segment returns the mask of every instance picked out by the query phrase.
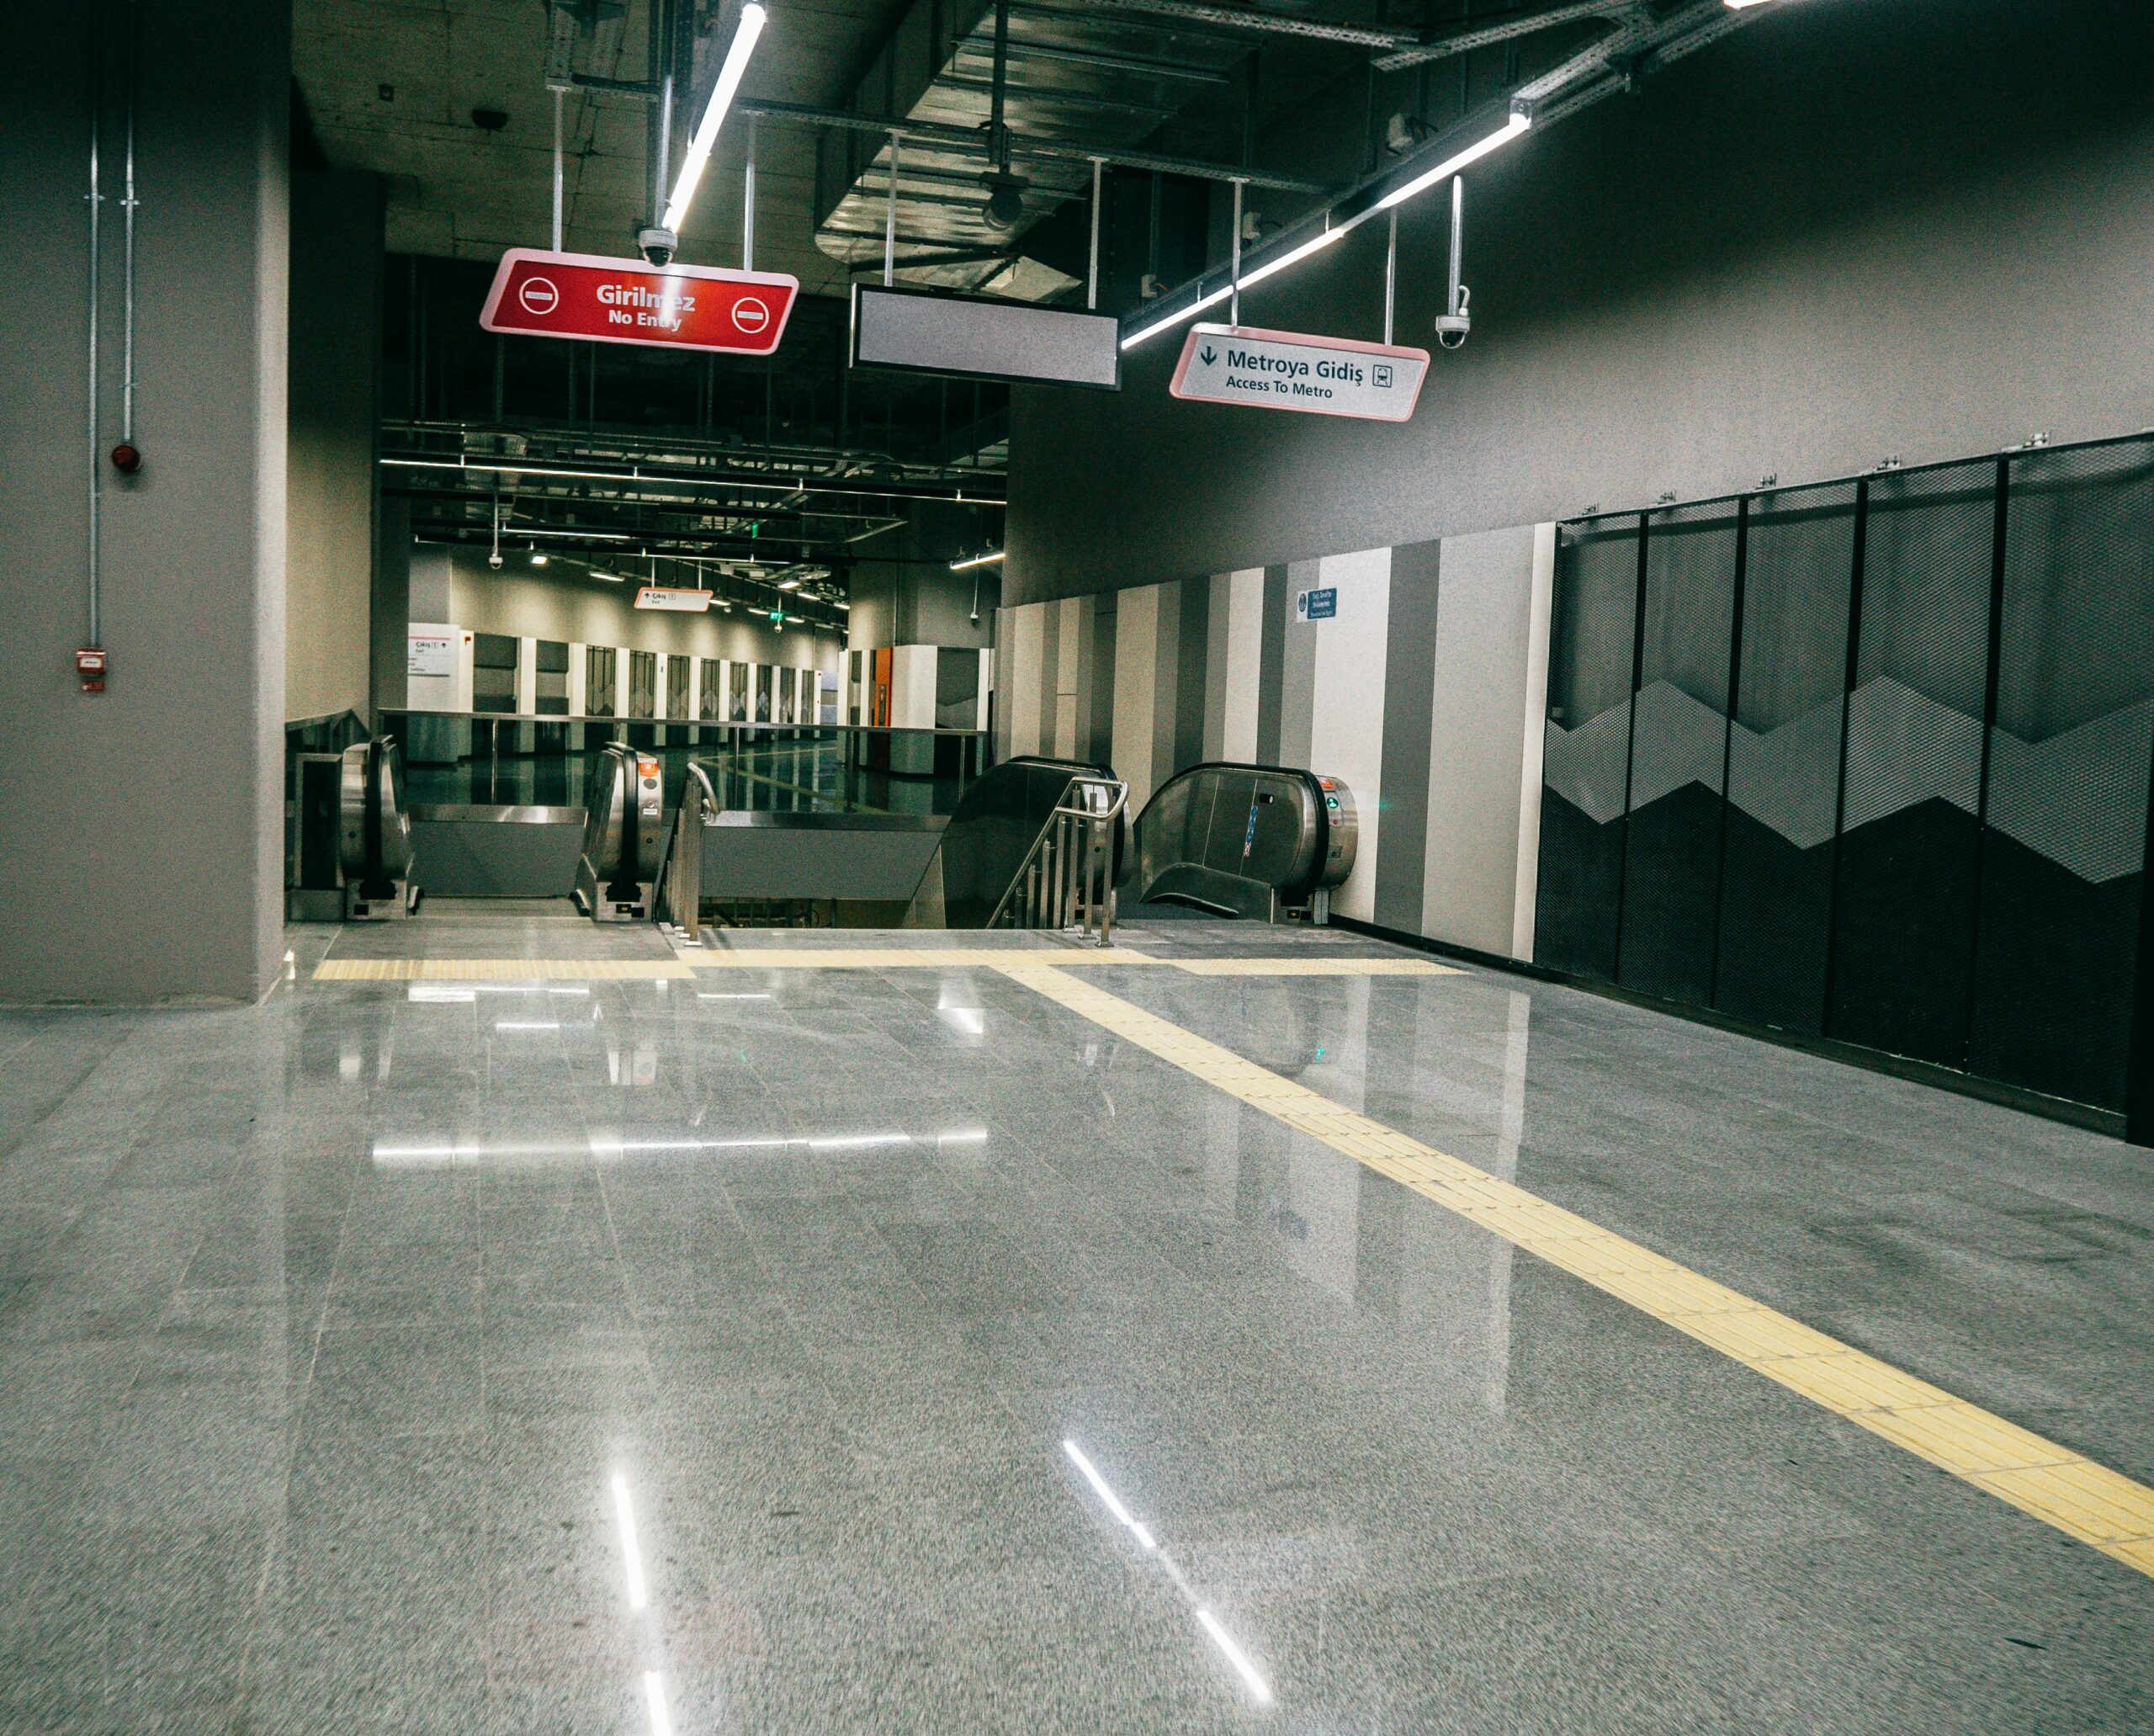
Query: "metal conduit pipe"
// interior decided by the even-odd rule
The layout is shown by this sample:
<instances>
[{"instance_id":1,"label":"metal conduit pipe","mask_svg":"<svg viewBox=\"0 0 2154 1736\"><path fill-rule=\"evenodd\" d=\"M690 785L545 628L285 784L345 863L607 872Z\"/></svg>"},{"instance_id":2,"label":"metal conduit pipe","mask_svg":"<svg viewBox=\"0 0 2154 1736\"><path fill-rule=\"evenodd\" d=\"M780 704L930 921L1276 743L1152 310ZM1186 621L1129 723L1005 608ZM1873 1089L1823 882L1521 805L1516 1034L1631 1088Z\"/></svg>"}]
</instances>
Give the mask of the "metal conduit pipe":
<instances>
[{"instance_id":1,"label":"metal conduit pipe","mask_svg":"<svg viewBox=\"0 0 2154 1736\"><path fill-rule=\"evenodd\" d=\"M101 194L99 152L102 96L101 35L97 27L98 10L94 6L88 12L89 93L88 267L87 422L88 471L88 647L101 647L100 591L100 534L102 452L100 449L99 338L101 289L99 275Z\"/></svg>"},{"instance_id":2,"label":"metal conduit pipe","mask_svg":"<svg viewBox=\"0 0 2154 1736\"><path fill-rule=\"evenodd\" d=\"M127 9L124 193L123 411L122 454L114 454L115 462L125 470L131 468L135 460L135 217L138 203L135 185L135 144L138 70L138 0L130 0Z\"/></svg>"}]
</instances>

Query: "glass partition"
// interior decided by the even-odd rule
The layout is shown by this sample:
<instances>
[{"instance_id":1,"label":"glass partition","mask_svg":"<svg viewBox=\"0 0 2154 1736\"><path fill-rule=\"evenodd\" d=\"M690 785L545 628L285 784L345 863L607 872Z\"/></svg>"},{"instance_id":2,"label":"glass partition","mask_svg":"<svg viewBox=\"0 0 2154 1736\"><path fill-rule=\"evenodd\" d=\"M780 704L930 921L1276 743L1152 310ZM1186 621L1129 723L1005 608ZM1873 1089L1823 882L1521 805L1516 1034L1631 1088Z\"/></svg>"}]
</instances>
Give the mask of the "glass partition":
<instances>
[{"instance_id":1,"label":"glass partition","mask_svg":"<svg viewBox=\"0 0 2154 1736\"><path fill-rule=\"evenodd\" d=\"M405 743L407 798L415 808L583 806L592 762L607 741L618 738L661 759L668 804L676 799L688 761L701 762L725 810L762 813L949 815L963 791L992 760L989 738L980 731L873 729L829 725L668 721L596 717L508 717L404 711L383 712L380 728Z\"/></svg>"}]
</instances>

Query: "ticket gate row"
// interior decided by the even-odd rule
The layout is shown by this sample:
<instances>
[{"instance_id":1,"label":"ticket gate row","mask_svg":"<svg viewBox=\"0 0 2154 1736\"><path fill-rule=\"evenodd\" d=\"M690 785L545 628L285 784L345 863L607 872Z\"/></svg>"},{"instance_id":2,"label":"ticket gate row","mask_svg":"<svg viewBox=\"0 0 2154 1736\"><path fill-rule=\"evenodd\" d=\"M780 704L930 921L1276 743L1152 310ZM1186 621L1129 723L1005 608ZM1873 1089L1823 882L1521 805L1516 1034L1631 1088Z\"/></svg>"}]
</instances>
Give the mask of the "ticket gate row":
<instances>
[{"instance_id":1,"label":"ticket gate row","mask_svg":"<svg viewBox=\"0 0 2154 1736\"><path fill-rule=\"evenodd\" d=\"M406 917L416 910L422 893L413 878L411 823L406 804L401 751L394 737L383 736L350 746L339 753L302 753L294 757L292 831L288 857L287 915L294 921L363 921Z\"/></svg>"}]
</instances>

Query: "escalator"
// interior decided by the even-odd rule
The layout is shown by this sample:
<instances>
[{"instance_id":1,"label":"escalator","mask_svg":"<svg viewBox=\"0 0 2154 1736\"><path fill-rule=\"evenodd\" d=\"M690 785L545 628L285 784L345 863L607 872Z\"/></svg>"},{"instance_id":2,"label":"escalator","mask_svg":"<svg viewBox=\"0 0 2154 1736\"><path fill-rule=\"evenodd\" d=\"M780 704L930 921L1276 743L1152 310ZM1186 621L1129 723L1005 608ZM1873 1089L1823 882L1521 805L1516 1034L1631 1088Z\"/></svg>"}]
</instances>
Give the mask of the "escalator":
<instances>
[{"instance_id":1,"label":"escalator","mask_svg":"<svg viewBox=\"0 0 2154 1736\"><path fill-rule=\"evenodd\" d=\"M573 896L579 910L596 921L610 922L653 920L656 910L655 895L666 831L661 763L655 755L617 741L605 743L592 762L588 776L586 819Z\"/></svg>"},{"instance_id":2,"label":"escalator","mask_svg":"<svg viewBox=\"0 0 2154 1736\"><path fill-rule=\"evenodd\" d=\"M1302 770L1229 762L1205 762L1177 773L1157 790L1137 820L1127 889L1138 905L1177 906L1212 916L1321 923L1328 919L1330 891L1346 879L1354 866L1358 828L1350 791L1338 779Z\"/></svg>"},{"instance_id":3,"label":"escalator","mask_svg":"<svg viewBox=\"0 0 2154 1736\"><path fill-rule=\"evenodd\" d=\"M578 906L600 921L657 920L689 944L699 942L706 916L723 924L951 928L1016 927L1078 931L1103 940L1112 918L1114 879L1122 865L1126 788L1106 769L1089 763L1021 757L991 768L967 785L951 814L926 827L888 825L911 816L745 813L722 806L715 780L699 762L687 766L681 799L669 815L662 810L662 779L630 749L610 745L591 783L593 796L576 888ZM777 817L787 826L742 825Z\"/></svg>"},{"instance_id":4,"label":"escalator","mask_svg":"<svg viewBox=\"0 0 2154 1736\"><path fill-rule=\"evenodd\" d=\"M416 910L422 891L413 878L411 826L405 799L401 756L395 738L385 735L352 744L337 753L299 751L292 760L292 826L288 852L287 914L299 921L365 921L408 916Z\"/></svg>"}]
</instances>

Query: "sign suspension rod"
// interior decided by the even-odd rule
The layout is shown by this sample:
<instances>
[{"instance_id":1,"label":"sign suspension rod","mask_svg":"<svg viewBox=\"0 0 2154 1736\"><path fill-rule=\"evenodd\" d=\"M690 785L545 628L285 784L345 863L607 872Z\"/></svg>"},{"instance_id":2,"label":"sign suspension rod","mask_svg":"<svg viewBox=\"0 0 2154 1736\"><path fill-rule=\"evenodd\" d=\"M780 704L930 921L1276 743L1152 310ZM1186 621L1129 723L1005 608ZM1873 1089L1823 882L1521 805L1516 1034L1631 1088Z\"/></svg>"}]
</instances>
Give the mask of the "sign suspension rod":
<instances>
[{"instance_id":1,"label":"sign suspension rod","mask_svg":"<svg viewBox=\"0 0 2154 1736\"><path fill-rule=\"evenodd\" d=\"M1233 183L1233 225L1230 261L1229 325L1239 326L1239 301L1244 182L1238 178Z\"/></svg>"}]
</instances>

